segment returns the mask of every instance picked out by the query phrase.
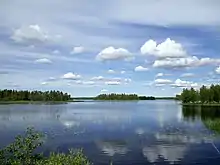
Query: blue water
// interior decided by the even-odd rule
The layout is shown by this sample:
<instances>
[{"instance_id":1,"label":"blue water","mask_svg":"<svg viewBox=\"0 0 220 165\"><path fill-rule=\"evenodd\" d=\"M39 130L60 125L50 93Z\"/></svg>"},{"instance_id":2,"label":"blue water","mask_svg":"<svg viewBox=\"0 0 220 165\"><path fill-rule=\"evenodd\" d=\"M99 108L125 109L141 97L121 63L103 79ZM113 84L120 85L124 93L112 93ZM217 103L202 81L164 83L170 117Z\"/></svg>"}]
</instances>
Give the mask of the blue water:
<instances>
[{"instance_id":1,"label":"blue water","mask_svg":"<svg viewBox=\"0 0 220 165\"><path fill-rule=\"evenodd\" d=\"M46 155L51 151L67 152L71 148L83 148L84 152L89 159L96 165L108 164L112 161L113 165L148 164L220 164L220 139L213 130L205 126L200 113L188 113L192 110L190 108L183 110L182 106L178 102L174 101L159 100L159 101L120 102L82 102L57 105L33 105L29 104L23 105L0 105L0 147L3 147L12 142L15 136L20 133L23 133L28 126L34 126L36 129L45 133L47 137L42 149ZM220 115L214 113L214 119L220 119ZM218 111L217 106L214 110ZM197 111L201 112L201 109Z\"/></svg>"}]
</instances>

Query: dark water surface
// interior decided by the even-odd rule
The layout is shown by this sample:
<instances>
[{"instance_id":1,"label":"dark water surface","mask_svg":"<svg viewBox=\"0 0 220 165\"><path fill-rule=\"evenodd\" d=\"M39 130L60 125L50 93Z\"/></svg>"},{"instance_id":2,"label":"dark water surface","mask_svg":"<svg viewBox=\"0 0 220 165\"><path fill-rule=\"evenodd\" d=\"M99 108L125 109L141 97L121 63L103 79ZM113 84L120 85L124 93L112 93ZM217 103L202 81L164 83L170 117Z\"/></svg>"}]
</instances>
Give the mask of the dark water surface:
<instances>
[{"instance_id":1,"label":"dark water surface","mask_svg":"<svg viewBox=\"0 0 220 165\"><path fill-rule=\"evenodd\" d=\"M132 164L136 165L147 164L220 164L220 136L217 135L220 133L220 107L209 108L193 107L182 107L177 101L162 101L117 102L83 102L58 105L0 105L0 148L13 141L15 134L23 133L28 126L34 126L37 130L45 132L47 136L44 146L42 149L46 154L50 151L59 151L66 152L70 148L83 148L84 152L95 165L108 164L112 160L114 165L128 165Z\"/></svg>"}]
</instances>

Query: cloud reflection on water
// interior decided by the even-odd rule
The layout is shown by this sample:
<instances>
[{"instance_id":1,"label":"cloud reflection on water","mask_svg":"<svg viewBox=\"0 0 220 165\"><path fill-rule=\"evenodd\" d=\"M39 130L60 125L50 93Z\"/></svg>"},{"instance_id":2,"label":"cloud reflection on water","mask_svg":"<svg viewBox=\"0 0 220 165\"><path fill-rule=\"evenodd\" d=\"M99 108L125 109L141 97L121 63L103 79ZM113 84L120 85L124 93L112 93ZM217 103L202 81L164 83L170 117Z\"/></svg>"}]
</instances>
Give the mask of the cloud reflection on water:
<instances>
[{"instance_id":1,"label":"cloud reflection on water","mask_svg":"<svg viewBox=\"0 0 220 165\"><path fill-rule=\"evenodd\" d=\"M128 148L127 148L125 143L123 142L124 144L112 141L99 141L96 143L98 148L100 148L101 151L105 154L112 157L113 156L117 154L122 155L124 155L129 151Z\"/></svg>"},{"instance_id":2,"label":"cloud reflection on water","mask_svg":"<svg viewBox=\"0 0 220 165\"><path fill-rule=\"evenodd\" d=\"M153 163L166 161L172 164L186 158L189 153L189 149L199 146L203 149L203 144L211 144L216 138L209 133L200 120L196 120L195 122L191 122L184 120L181 106L177 105L172 102L161 102L142 102L137 104L119 103L97 103L81 104L83 103L51 106L53 105L19 105L7 107L0 107L0 131L2 134L7 130L14 130L12 129L22 130L30 124L36 125L39 129L48 131L48 138L52 138L52 140L48 140L46 146L53 148L77 146L88 147L88 152L94 152L93 155L105 155L108 157L116 157L117 161L122 156L128 156L132 159L135 159L136 154L141 152L144 160ZM6 133L3 137L7 138Z\"/></svg>"}]
</instances>

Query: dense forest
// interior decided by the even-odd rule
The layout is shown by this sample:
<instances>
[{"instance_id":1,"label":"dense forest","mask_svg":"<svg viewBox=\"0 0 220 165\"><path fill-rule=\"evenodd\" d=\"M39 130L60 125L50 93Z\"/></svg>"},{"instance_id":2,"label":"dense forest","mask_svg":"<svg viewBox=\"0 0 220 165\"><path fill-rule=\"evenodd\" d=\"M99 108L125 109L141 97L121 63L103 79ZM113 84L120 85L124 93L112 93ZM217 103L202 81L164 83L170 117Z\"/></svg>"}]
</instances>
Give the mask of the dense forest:
<instances>
[{"instance_id":1,"label":"dense forest","mask_svg":"<svg viewBox=\"0 0 220 165\"><path fill-rule=\"evenodd\" d=\"M0 101L66 101L70 100L71 96L69 94L58 91L44 91L46 92L38 91L29 91L25 90L21 91L15 90L10 90L4 89L6 90L0 90Z\"/></svg>"},{"instance_id":2,"label":"dense forest","mask_svg":"<svg viewBox=\"0 0 220 165\"><path fill-rule=\"evenodd\" d=\"M209 104L220 103L220 85L212 85L209 87L203 86L198 90L197 90L193 88L189 89L184 89L179 97L180 101L181 99L183 103L194 103Z\"/></svg>"},{"instance_id":3,"label":"dense forest","mask_svg":"<svg viewBox=\"0 0 220 165\"><path fill-rule=\"evenodd\" d=\"M102 100L97 98L98 96L97 96L97 97L76 97L71 99L76 100ZM156 98L152 96L138 96L138 100L155 100ZM106 96L101 96L103 98ZM99 94L99 98L100 96Z\"/></svg>"},{"instance_id":4,"label":"dense forest","mask_svg":"<svg viewBox=\"0 0 220 165\"><path fill-rule=\"evenodd\" d=\"M178 98L176 97L157 97L154 99L159 100L176 100Z\"/></svg>"},{"instance_id":5,"label":"dense forest","mask_svg":"<svg viewBox=\"0 0 220 165\"><path fill-rule=\"evenodd\" d=\"M111 93L113 94L101 94L94 98L96 100L139 100L139 99L138 95L134 94L117 94Z\"/></svg>"},{"instance_id":6,"label":"dense forest","mask_svg":"<svg viewBox=\"0 0 220 165\"><path fill-rule=\"evenodd\" d=\"M152 96L139 96L139 100L155 100L156 98Z\"/></svg>"}]
</instances>

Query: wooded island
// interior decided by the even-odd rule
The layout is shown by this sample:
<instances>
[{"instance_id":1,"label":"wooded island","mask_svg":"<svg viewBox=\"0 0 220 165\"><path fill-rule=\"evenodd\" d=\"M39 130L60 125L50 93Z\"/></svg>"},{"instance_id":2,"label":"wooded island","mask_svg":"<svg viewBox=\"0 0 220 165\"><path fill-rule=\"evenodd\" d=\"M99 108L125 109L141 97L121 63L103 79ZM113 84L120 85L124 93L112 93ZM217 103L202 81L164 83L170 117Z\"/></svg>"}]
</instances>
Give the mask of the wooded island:
<instances>
[{"instance_id":1,"label":"wooded island","mask_svg":"<svg viewBox=\"0 0 220 165\"><path fill-rule=\"evenodd\" d=\"M139 96L136 94L118 94L113 93L109 94L101 94L94 98L94 100L155 100L155 97L151 96Z\"/></svg>"}]
</instances>

